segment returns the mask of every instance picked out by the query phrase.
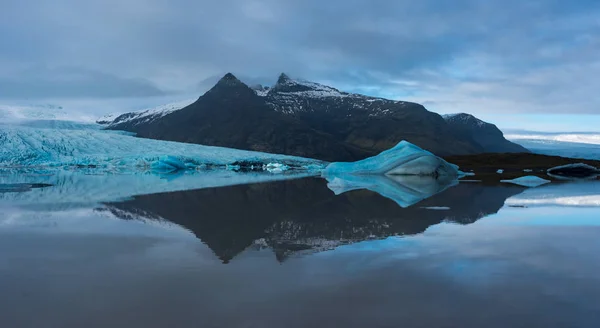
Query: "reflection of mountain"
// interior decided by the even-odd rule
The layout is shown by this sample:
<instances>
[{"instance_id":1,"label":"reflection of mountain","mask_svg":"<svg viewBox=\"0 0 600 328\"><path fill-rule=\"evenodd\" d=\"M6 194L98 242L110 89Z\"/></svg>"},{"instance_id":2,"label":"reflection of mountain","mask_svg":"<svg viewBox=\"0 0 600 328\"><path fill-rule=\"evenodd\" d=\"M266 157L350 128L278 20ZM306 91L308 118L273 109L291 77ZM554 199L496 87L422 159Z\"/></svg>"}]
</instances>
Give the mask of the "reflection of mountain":
<instances>
[{"instance_id":1,"label":"reflection of mountain","mask_svg":"<svg viewBox=\"0 0 600 328\"><path fill-rule=\"evenodd\" d=\"M491 187L478 184L460 184L409 208L401 208L393 201L371 191L357 190L336 196L328 189L324 180L311 178L301 180L188 191L139 196L125 202L106 204L107 208L117 216L129 219L141 214L162 218L187 228L206 244L226 263L251 245L267 245L274 250L278 258L282 259L298 252L313 252L368 239L399 235L411 235L424 232L430 226L448 220L466 224L474 222L484 216L495 213L501 208L507 198L522 192L522 188L504 185ZM422 208L430 206L448 206L451 210L437 211Z\"/></svg>"}]
</instances>

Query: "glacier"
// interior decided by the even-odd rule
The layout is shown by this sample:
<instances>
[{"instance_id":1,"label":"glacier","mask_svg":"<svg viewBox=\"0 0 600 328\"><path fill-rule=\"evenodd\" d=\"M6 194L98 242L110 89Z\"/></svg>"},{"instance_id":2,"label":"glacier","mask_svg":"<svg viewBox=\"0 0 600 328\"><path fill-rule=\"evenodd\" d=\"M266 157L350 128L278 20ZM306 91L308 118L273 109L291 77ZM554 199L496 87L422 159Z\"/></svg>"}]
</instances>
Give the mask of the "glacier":
<instances>
[{"instance_id":1,"label":"glacier","mask_svg":"<svg viewBox=\"0 0 600 328\"><path fill-rule=\"evenodd\" d=\"M214 166L235 168L242 163L251 164L257 167L270 164L275 171L282 171L286 168L319 170L326 165L322 161L298 157L192 144L138 138L119 131L108 131L72 122L69 129L64 126L68 123L28 122L20 125L10 124L0 124L0 171L48 168L82 168L102 172L155 171L162 173L182 170L210 168Z\"/></svg>"},{"instance_id":2,"label":"glacier","mask_svg":"<svg viewBox=\"0 0 600 328\"><path fill-rule=\"evenodd\" d=\"M429 152L417 146L406 141L402 141L394 147L382 152L378 155L356 162L338 162L329 164L322 172L323 177L343 174L366 175L406 175L429 176L437 177L440 176L447 176L458 177L460 173L458 166L451 164Z\"/></svg>"}]
</instances>

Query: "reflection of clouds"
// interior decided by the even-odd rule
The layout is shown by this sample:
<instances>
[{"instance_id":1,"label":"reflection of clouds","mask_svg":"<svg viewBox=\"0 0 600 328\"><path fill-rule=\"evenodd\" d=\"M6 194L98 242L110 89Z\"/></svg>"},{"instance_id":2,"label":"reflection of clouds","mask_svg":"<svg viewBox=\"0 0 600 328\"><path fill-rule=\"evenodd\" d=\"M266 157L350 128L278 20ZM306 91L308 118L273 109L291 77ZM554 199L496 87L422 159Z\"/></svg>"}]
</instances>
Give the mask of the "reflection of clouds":
<instances>
[{"instance_id":1,"label":"reflection of clouds","mask_svg":"<svg viewBox=\"0 0 600 328\"><path fill-rule=\"evenodd\" d=\"M600 193L599 195L587 196L561 197L552 198L544 199L508 199L506 203L507 205L516 206L528 206L532 205L545 206L554 206L552 205L561 206L600 206Z\"/></svg>"},{"instance_id":2,"label":"reflection of clouds","mask_svg":"<svg viewBox=\"0 0 600 328\"><path fill-rule=\"evenodd\" d=\"M588 182L561 184L553 184L542 187L527 190L520 194L512 197L506 200L505 204L509 206L539 206L543 207L552 206L583 207L600 207L600 182L593 181Z\"/></svg>"},{"instance_id":3,"label":"reflection of clouds","mask_svg":"<svg viewBox=\"0 0 600 328\"><path fill-rule=\"evenodd\" d=\"M128 236L154 236L164 238L194 238L194 235L185 228L165 220L148 219L142 216L132 217L130 221L123 221L112 213L101 209L92 207L59 209L32 209L0 206L0 233L37 233L103 235Z\"/></svg>"}]
</instances>

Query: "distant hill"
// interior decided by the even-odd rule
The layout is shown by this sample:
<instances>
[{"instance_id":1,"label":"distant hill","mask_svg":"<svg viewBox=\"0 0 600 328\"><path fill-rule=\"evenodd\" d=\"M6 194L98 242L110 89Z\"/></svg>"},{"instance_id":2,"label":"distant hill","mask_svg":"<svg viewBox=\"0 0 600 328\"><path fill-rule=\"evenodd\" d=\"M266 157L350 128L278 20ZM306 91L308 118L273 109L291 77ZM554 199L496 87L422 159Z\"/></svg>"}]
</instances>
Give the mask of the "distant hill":
<instances>
[{"instance_id":1,"label":"distant hill","mask_svg":"<svg viewBox=\"0 0 600 328\"><path fill-rule=\"evenodd\" d=\"M502 132L496 125L489 123L483 121L470 114L462 113L457 114L451 114L443 116L446 121L455 132L457 134L471 139L485 150L485 152L494 153L527 153L530 151L522 146L507 140Z\"/></svg>"},{"instance_id":2,"label":"distant hill","mask_svg":"<svg viewBox=\"0 0 600 328\"><path fill-rule=\"evenodd\" d=\"M189 105L178 108L172 106L163 112L155 110L123 114L108 124L106 128L134 132L140 137L211 145L309 157L332 161L350 161L365 158L392 147L403 139L440 155L473 154L505 150L497 144L480 144L470 135L450 124L440 115L428 111L420 104L390 100L343 92L331 87L317 83L293 79L282 73L274 87L255 86L249 87L228 72L211 90ZM501 143L508 142L502 137Z\"/></svg>"}]
</instances>

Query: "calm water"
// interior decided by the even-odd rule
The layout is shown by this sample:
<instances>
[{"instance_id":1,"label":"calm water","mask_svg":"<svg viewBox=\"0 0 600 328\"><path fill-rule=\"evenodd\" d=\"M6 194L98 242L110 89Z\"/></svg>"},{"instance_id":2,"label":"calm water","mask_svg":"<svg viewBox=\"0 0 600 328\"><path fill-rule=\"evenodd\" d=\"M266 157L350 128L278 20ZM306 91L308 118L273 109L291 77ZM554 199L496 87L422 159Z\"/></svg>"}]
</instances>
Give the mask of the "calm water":
<instances>
[{"instance_id":1,"label":"calm water","mask_svg":"<svg viewBox=\"0 0 600 328\"><path fill-rule=\"evenodd\" d=\"M9 187L0 190L0 327L600 327L600 186L598 182L549 186L527 190L518 186L460 183L404 209L400 203L369 190L353 190L336 196L321 178L304 179L160 193L138 196L117 193L120 201L105 201L106 190L97 194L91 191L112 186L62 179L60 185L33 189ZM29 178L45 182L43 177ZM121 184L122 191L131 185Z\"/></svg>"}]
</instances>

